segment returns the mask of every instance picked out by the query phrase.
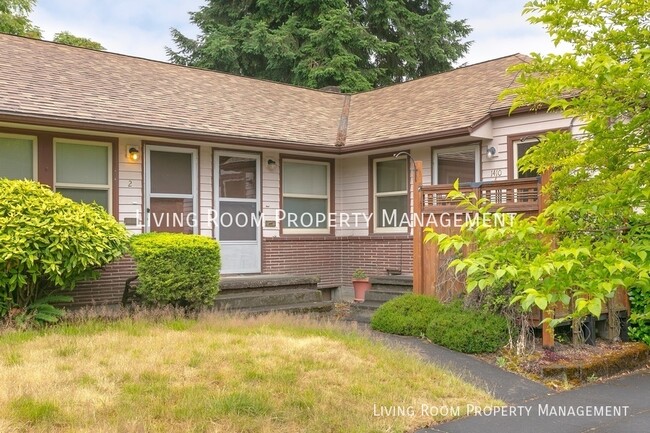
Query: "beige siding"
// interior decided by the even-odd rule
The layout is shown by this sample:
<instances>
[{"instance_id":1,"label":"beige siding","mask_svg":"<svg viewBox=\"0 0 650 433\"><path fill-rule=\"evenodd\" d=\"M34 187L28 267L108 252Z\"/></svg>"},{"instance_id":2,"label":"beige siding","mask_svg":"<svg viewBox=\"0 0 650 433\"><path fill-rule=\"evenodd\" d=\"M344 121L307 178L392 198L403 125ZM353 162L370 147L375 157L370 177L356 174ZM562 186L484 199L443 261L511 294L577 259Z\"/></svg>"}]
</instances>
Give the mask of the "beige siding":
<instances>
[{"instance_id":1,"label":"beige siding","mask_svg":"<svg viewBox=\"0 0 650 433\"><path fill-rule=\"evenodd\" d=\"M350 215L350 219L348 224L337 224L336 236L363 236L368 234L368 228L362 215L358 217L358 225L354 219L354 213L367 214L372 211L368 209L369 203L368 186L369 188L368 156L351 156L337 160L336 193L336 212L339 214L344 213Z\"/></svg>"},{"instance_id":2,"label":"beige siding","mask_svg":"<svg viewBox=\"0 0 650 433\"><path fill-rule=\"evenodd\" d=\"M199 153L199 194L200 200L199 205L200 219L201 220L199 234L212 237L214 234L214 230L211 212L213 208L213 155L212 148L207 146L201 146Z\"/></svg>"},{"instance_id":3,"label":"beige siding","mask_svg":"<svg viewBox=\"0 0 650 433\"><path fill-rule=\"evenodd\" d=\"M119 179L118 205L119 215L116 215L119 221L123 222L125 218L138 218L138 223L142 224L143 200L143 174L142 157L136 162L130 161L127 157L127 153L129 146L139 146L141 157L142 151L141 141L123 137L119 139L118 157ZM141 233L143 229L141 226L132 226L130 225L126 227L133 233Z\"/></svg>"},{"instance_id":4,"label":"beige siding","mask_svg":"<svg viewBox=\"0 0 650 433\"><path fill-rule=\"evenodd\" d=\"M264 215L265 221L275 221L276 227L263 227L263 237L275 237L279 236L279 222L275 220L277 211L280 207L280 161L278 153L270 152L266 152L262 154L261 166L262 176L262 211ZM270 159L276 162L275 166L271 166L266 163Z\"/></svg>"},{"instance_id":5,"label":"beige siding","mask_svg":"<svg viewBox=\"0 0 650 433\"><path fill-rule=\"evenodd\" d=\"M571 123L571 119L563 118L559 113L531 113L529 114L520 114L509 117L505 117L494 119L493 123L494 127L493 133L494 137L492 140L485 140L481 150L482 162L482 180L487 181L502 180L508 178L507 161L508 150L508 136L526 134L531 133L533 136L535 132L569 127ZM489 159L486 155L487 148L494 146L497 150L497 156Z\"/></svg>"}]
</instances>

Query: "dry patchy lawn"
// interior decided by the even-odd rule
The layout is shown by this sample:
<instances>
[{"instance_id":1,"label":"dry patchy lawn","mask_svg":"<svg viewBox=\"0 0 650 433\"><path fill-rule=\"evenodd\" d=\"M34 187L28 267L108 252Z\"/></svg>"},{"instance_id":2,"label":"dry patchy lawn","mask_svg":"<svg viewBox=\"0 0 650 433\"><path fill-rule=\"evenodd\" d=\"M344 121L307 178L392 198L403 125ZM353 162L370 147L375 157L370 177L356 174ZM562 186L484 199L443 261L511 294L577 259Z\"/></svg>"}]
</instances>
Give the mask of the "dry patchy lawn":
<instances>
[{"instance_id":1,"label":"dry patchy lawn","mask_svg":"<svg viewBox=\"0 0 650 433\"><path fill-rule=\"evenodd\" d=\"M445 371L419 361L416 356L387 348L348 327L304 318L275 315L255 318L205 316L198 320L170 319L158 320L126 319L110 323L95 320L61 326L42 332L10 332L0 336L0 431L5 432L307 432L401 432L443 421L415 412L414 416L382 417L373 416L374 406L463 406L468 403L481 405L497 403L487 395Z\"/></svg>"}]
</instances>

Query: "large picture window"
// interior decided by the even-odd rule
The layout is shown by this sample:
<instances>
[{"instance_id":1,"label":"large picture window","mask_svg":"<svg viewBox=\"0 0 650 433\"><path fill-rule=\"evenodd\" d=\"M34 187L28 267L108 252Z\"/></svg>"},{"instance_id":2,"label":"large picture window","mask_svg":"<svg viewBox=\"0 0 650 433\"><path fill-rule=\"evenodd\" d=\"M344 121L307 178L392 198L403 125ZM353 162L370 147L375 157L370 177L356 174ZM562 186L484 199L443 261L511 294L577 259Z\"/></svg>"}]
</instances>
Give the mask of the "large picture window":
<instances>
[{"instance_id":1,"label":"large picture window","mask_svg":"<svg viewBox=\"0 0 650 433\"><path fill-rule=\"evenodd\" d=\"M374 188L373 194L374 198L374 219L375 224L374 228L376 232L404 232L408 229L407 218L409 209L408 202L408 168L406 158L397 159L392 158L378 159L374 161L374 180L373 184Z\"/></svg>"},{"instance_id":2,"label":"large picture window","mask_svg":"<svg viewBox=\"0 0 650 433\"><path fill-rule=\"evenodd\" d=\"M285 214L282 223L283 228L285 233L299 233L303 232L314 233L329 233L328 220L330 197L330 164L326 162L283 160L282 165L282 208Z\"/></svg>"},{"instance_id":3,"label":"large picture window","mask_svg":"<svg viewBox=\"0 0 650 433\"><path fill-rule=\"evenodd\" d=\"M0 135L0 178L17 179L36 179L36 139L32 137L5 135Z\"/></svg>"},{"instance_id":4,"label":"large picture window","mask_svg":"<svg viewBox=\"0 0 650 433\"><path fill-rule=\"evenodd\" d=\"M84 142L68 140L55 140L54 147L54 154L55 190L61 194L75 201L89 203L97 203L111 213L111 143Z\"/></svg>"},{"instance_id":5,"label":"large picture window","mask_svg":"<svg viewBox=\"0 0 650 433\"><path fill-rule=\"evenodd\" d=\"M480 181L480 146L477 144L473 144L449 148L433 150L433 183L438 185L454 183L458 178L461 183L476 182Z\"/></svg>"}]
</instances>

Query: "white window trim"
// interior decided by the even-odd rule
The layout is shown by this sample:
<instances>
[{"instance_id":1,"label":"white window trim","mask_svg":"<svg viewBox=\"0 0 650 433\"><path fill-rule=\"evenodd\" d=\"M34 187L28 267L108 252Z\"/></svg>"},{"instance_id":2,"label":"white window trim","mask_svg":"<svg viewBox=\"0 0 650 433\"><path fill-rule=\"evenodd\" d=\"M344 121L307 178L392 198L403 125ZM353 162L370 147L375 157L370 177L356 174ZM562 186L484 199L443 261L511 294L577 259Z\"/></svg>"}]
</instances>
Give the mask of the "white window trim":
<instances>
[{"instance_id":1,"label":"white window trim","mask_svg":"<svg viewBox=\"0 0 650 433\"><path fill-rule=\"evenodd\" d=\"M473 148L475 153L475 182L481 182L481 152L479 143L468 144L440 149L433 148L432 159L432 185L438 185L438 171L439 167L438 162L438 155L461 152L468 149Z\"/></svg>"},{"instance_id":2,"label":"white window trim","mask_svg":"<svg viewBox=\"0 0 650 433\"><path fill-rule=\"evenodd\" d=\"M292 198L321 199L326 199L327 203L326 207L328 215L330 211L331 201L331 166L330 162L324 161L282 158L282 196L283 204L282 209L284 212L284 198ZM284 162L303 164L307 164L325 166L327 175L326 181L327 195L294 194L294 193L285 193L284 183L286 179L284 172ZM281 227L282 234L330 234L329 217L327 219L327 226L324 228L291 228Z\"/></svg>"},{"instance_id":3,"label":"white window trim","mask_svg":"<svg viewBox=\"0 0 650 433\"><path fill-rule=\"evenodd\" d=\"M410 227L379 227L377 223L381 216L378 212L378 198L396 196L406 196L407 202L407 210L410 210L409 189L410 180L409 177L409 162L406 157L394 158L396 157L387 157L383 158L377 158L373 160L373 233L408 233ZM406 182L407 188L404 190L378 193L377 190L377 164L386 161L393 161L396 160L406 160ZM399 215L398 218L402 218Z\"/></svg>"},{"instance_id":4,"label":"white window trim","mask_svg":"<svg viewBox=\"0 0 650 433\"><path fill-rule=\"evenodd\" d=\"M112 142L107 142L69 139L63 138L54 138L53 145L53 174L54 192L57 188L68 189L77 189L100 190L108 191L108 209L106 209L107 213L113 215L113 180L113 165ZM108 184L84 184L57 182L56 148L58 143L65 143L85 145L105 147L107 148L108 178Z\"/></svg>"},{"instance_id":5,"label":"white window trim","mask_svg":"<svg viewBox=\"0 0 650 433\"><path fill-rule=\"evenodd\" d=\"M192 199L193 204L192 211L196 217L197 224L194 224L193 233L198 235L201 223L201 216L199 212L199 150L194 148L175 147L171 146L145 145L145 151L146 157L144 165L145 175L145 192L143 213L144 217L145 232L151 232L149 215L145 208L150 208L150 198ZM192 194L173 194L155 193L151 192L151 181L150 152L155 151L177 153L184 153L192 155Z\"/></svg>"},{"instance_id":6,"label":"white window trim","mask_svg":"<svg viewBox=\"0 0 650 433\"><path fill-rule=\"evenodd\" d=\"M0 133L0 138L8 138L27 139L32 141L32 154L33 158L32 180L38 181L38 139L36 136L19 134Z\"/></svg>"},{"instance_id":7,"label":"white window trim","mask_svg":"<svg viewBox=\"0 0 650 433\"><path fill-rule=\"evenodd\" d=\"M533 143L534 146L539 143L537 139L529 139L531 140L522 141L518 140L514 140L512 145L513 149L512 148L513 156L513 179L519 179L519 168L518 164L519 156L519 145L524 144Z\"/></svg>"}]
</instances>

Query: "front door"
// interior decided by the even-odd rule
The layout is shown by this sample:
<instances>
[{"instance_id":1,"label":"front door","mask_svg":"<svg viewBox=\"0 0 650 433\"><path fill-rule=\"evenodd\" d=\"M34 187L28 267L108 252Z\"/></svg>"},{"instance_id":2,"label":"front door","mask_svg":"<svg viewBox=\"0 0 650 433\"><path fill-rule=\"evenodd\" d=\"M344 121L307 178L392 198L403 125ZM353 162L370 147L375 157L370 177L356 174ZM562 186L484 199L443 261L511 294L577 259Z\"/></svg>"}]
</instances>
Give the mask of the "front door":
<instances>
[{"instance_id":1,"label":"front door","mask_svg":"<svg viewBox=\"0 0 650 433\"><path fill-rule=\"evenodd\" d=\"M216 237L221 244L222 274L248 274L261 272L261 245L260 202L261 181L259 176L260 170L260 155L232 152L217 152L214 156L215 178Z\"/></svg>"}]
</instances>

